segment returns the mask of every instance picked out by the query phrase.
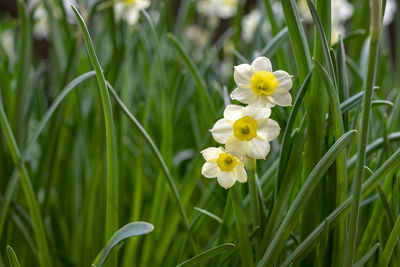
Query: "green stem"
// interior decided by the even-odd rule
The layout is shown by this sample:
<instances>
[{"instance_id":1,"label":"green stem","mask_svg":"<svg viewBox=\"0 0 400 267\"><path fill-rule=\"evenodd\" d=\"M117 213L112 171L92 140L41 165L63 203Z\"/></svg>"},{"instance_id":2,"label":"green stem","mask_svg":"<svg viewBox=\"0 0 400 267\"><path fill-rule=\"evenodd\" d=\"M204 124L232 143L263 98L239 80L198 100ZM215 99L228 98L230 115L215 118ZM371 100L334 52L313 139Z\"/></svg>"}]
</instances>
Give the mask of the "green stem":
<instances>
[{"instance_id":1,"label":"green stem","mask_svg":"<svg viewBox=\"0 0 400 267\"><path fill-rule=\"evenodd\" d=\"M17 165L22 186L33 224L33 229L38 248L39 260L40 266L44 267L48 267L52 266L49 251L48 244L46 238L45 231L43 223L41 216L38 202L36 198L32 184L31 184L29 176L24 164L20 160L21 155L19 149L3 108L2 102L0 100L0 123L2 127L5 134L6 140L8 144L14 164Z\"/></svg>"},{"instance_id":2,"label":"green stem","mask_svg":"<svg viewBox=\"0 0 400 267\"><path fill-rule=\"evenodd\" d=\"M232 194L233 204L235 212L236 222L236 227L239 239L239 244L240 254L242 262L242 267L249 267L253 266L253 255L251 247L247 225L245 217L244 209L241 196L240 195L240 189L238 184L231 189Z\"/></svg>"},{"instance_id":3,"label":"green stem","mask_svg":"<svg viewBox=\"0 0 400 267\"><path fill-rule=\"evenodd\" d=\"M255 236L256 242L256 255L257 253L257 249L261 247L261 244L260 244L262 236L262 232L261 225L262 227L261 213L259 196L258 194L256 180L256 161L255 159L251 159L251 163L247 165L247 167L249 175L248 180L249 189L251 200L251 206L253 223L253 227L256 232Z\"/></svg>"},{"instance_id":4,"label":"green stem","mask_svg":"<svg viewBox=\"0 0 400 267\"><path fill-rule=\"evenodd\" d=\"M114 130L114 124L111 103L104 75L97 57L87 28L83 19L80 15L76 8L72 6L80 25L90 60L96 73L99 86L104 114L106 135L107 170L107 183L106 206L106 220L105 239L108 240L118 228L118 188L117 159L116 160L117 151ZM116 267L117 258L110 263Z\"/></svg>"},{"instance_id":5,"label":"green stem","mask_svg":"<svg viewBox=\"0 0 400 267\"><path fill-rule=\"evenodd\" d=\"M362 118L358 148L358 155L354 179L354 185L353 198L347 242L345 250L344 266L349 267L353 265L354 259L359 214L359 210L361 194L361 189L364 173L364 168L366 157L366 149L368 133L370 113L371 109L372 93L375 80L378 57L378 47L380 35L381 23L381 0L370 0L371 17L370 42L369 60L368 67L363 104Z\"/></svg>"}]
</instances>

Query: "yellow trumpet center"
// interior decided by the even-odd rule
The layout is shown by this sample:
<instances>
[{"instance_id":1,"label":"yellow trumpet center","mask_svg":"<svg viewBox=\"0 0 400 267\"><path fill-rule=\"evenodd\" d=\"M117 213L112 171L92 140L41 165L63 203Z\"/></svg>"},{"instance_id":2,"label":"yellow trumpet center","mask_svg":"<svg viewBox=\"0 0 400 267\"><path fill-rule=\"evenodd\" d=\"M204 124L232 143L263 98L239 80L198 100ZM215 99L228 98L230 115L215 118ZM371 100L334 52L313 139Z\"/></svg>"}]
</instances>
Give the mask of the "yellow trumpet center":
<instances>
[{"instance_id":1,"label":"yellow trumpet center","mask_svg":"<svg viewBox=\"0 0 400 267\"><path fill-rule=\"evenodd\" d=\"M257 129L258 125L256 121L251 117L249 116L245 116L235 121L233 125L234 136L239 139L243 141L249 141L255 137L257 136Z\"/></svg>"},{"instance_id":2,"label":"yellow trumpet center","mask_svg":"<svg viewBox=\"0 0 400 267\"><path fill-rule=\"evenodd\" d=\"M217 161L217 165L220 169L222 171L232 171L234 168L238 163L238 162L237 158L227 153L221 153L218 158Z\"/></svg>"},{"instance_id":3,"label":"yellow trumpet center","mask_svg":"<svg viewBox=\"0 0 400 267\"><path fill-rule=\"evenodd\" d=\"M132 4L136 1L134 0L125 0L125 3L128 4Z\"/></svg>"},{"instance_id":4,"label":"yellow trumpet center","mask_svg":"<svg viewBox=\"0 0 400 267\"><path fill-rule=\"evenodd\" d=\"M250 80L251 84L251 88L253 92L257 95L259 95L263 94L268 96L273 94L278 85L278 81L275 77L271 72L263 71L257 71L251 78Z\"/></svg>"}]
</instances>

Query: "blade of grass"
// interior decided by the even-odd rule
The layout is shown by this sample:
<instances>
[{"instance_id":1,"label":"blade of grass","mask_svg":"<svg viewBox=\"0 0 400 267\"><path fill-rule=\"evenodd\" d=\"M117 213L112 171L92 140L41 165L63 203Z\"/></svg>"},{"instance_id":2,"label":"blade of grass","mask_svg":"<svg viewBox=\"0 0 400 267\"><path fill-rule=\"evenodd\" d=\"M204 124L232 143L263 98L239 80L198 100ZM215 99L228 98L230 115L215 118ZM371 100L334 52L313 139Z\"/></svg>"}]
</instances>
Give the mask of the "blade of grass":
<instances>
[{"instance_id":1,"label":"blade of grass","mask_svg":"<svg viewBox=\"0 0 400 267\"><path fill-rule=\"evenodd\" d=\"M206 105L207 105L209 109L211 114L216 114L215 109L208 92L207 89L206 83L202 77L199 70L198 69L182 46L178 40L173 34L169 33L167 35L168 40L172 43L174 47L178 52L180 56L181 56L187 67L195 79L201 95L202 95L202 99L206 99L207 100Z\"/></svg>"},{"instance_id":2,"label":"blade of grass","mask_svg":"<svg viewBox=\"0 0 400 267\"><path fill-rule=\"evenodd\" d=\"M366 149L368 134L370 115L371 109L372 93L375 81L376 71L379 53L378 54L378 49L381 27L381 0L370 0L371 19L370 38L370 44L368 68L366 79L361 122L359 142L358 145L358 158L356 164L356 169L354 177L352 210L350 218L349 230L348 232L345 253L344 267L351 267L354 262L354 258L356 243L356 236L358 228L359 209L361 194L361 189L364 173L364 168L366 157Z\"/></svg>"},{"instance_id":3,"label":"blade of grass","mask_svg":"<svg viewBox=\"0 0 400 267\"><path fill-rule=\"evenodd\" d=\"M245 212L244 210L242 198L240 193L240 189L238 185L237 185L232 188L232 196L233 204L235 212L236 228L239 240L239 246L241 261L241 265L244 267L249 267L253 266L253 255L250 241L249 236L248 226L247 225Z\"/></svg>"},{"instance_id":4,"label":"blade of grass","mask_svg":"<svg viewBox=\"0 0 400 267\"><path fill-rule=\"evenodd\" d=\"M333 163L342 150L349 144L357 131L353 130L346 133L333 145L318 163L310 174L309 176L297 195L279 228L263 257L257 266L272 266L272 265L278 257L292 229L296 222L295 218L301 211L305 204L309 199L318 184L327 170Z\"/></svg>"},{"instance_id":5,"label":"blade of grass","mask_svg":"<svg viewBox=\"0 0 400 267\"><path fill-rule=\"evenodd\" d=\"M193 257L188 260L181 263L177 265L177 267L192 266L220 254L226 251L235 247L235 244L230 243L226 243L205 251Z\"/></svg>"},{"instance_id":6,"label":"blade of grass","mask_svg":"<svg viewBox=\"0 0 400 267\"><path fill-rule=\"evenodd\" d=\"M387 175L397 167L400 162L400 149L398 149L387 161L383 163L367 181L363 184L361 192L362 192L362 196L367 196ZM315 246L317 242L323 235L325 227L325 220L317 227L314 230L285 260L281 267L286 267L293 263L298 262L305 254ZM326 218L329 222L329 226L332 227L338 223L342 219L350 212L351 206L353 200L353 196L350 196Z\"/></svg>"},{"instance_id":7,"label":"blade of grass","mask_svg":"<svg viewBox=\"0 0 400 267\"><path fill-rule=\"evenodd\" d=\"M294 0L287 0L282 2L282 6L290 38L296 61L297 67L299 74L299 79L301 83L304 81L311 69L311 58L307 41L302 25L299 14L296 4Z\"/></svg>"},{"instance_id":8,"label":"blade of grass","mask_svg":"<svg viewBox=\"0 0 400 267\"><path fill-rule=\"evenodd\" d=\"M399 215L394 226L391 232L387 242L382 256L379 262L379 266L389 266L389 263L395 246L399 237L400 233L400 217Z\"/></svg>"},{"instance_id":9,"label":"blade of grass","mask_svg":"<svg viewBox=\"0 0 400 267\"><path fill-rule=\"evenodd\" d=\"M93 263L97 267L101 267L107 258L111 251L113 247L114 247L121 242L126 239L135 236L145 235L153 231L154 227L152 224L145 222L134 222L126 225L114 233L105 246L100 252L97 256Z\"/></svg>"},{"instance_id":10,"label":"blade of grass","mask_svg":"<svg viewBox=\"0 0 400 267\"><path fill-rule=\"evenodd\" d=\"M117 158L117 149L116 145L114 124L112 108L109 95L106 84L105 78L99 61L96 55L90 35L83 19L75 7L72 4L71 6L78 20L84 39L91 63L96 73L100 92L104 116L106 135L106 146L107 186L106 209L106 224L105 235L106 241L118 228L118 181ZM117 259L116 257L112 260L111 265L116 266L117 264Z\"/></svg>"},{"instance_id":11,"label":"blade of grass","mask_svg":"<svg viewBox=\"0 0 400 267\"><path fill-rule=\"evenodd\" d=\"M368 262L369 259L373 257L375 253L380 246L380 245L381 244L377 243L363 256L354 264L354 267L361 267Z\"/></svg>"},{"instance_id":12,"label":"blade of grass","mask_svg":"<svg viewBox=\"0 0 400 267\"><path fill-rule=\"evenodd\" d=\"M7 252L10 264L11 267L20 267L20 265L17 257L13 249L9 246L7 246Z\"/></svg>"},{"instance_id":13,"label":"blade of grass","mask_svg":"<svg viewBox=\"0 0 400 267\"><path fill-rule=\"evenodd\" d=\"M121 109L124 113L134 125L135 127L146 141L152 150L156 157L167 179L168 184L179 207L179 210L183 220L183 222L193 246L196 251L196 245L192 234L190 229L190 225L188 221L187 216L180 197L179 192L165 162L162 157L160 152L155 144L144 128L136 118L132 114L129 110L124 104L118 96L116 92L108 82L107 86L115 100Z\"/></svg>"},{"instance_id":14,"label":"blade of grass","mask_svg":"<svg viewBox=\"0 0 400 267\"><path fill-rule=\"evenodd\" d=\"M335 137L337 140L344 132L344 125L339 102L339 99L332 80L321 64L314 60L315 67L319 72L325 84L326 89L329 97L331 114L334 127ZM335 201L336 205L343 202L346 198L348 189L347 186L348 182L347 171L347 155L345 150L338 157L336 163L336 197ZM336 228L335 233L333 255L334 261L334 265L340 266L343 258L342 249L345 244L345 240L344 236L346 231L346 225L344 221Z\"/></svg>"},{"instance_id":15,"label":"blade of grass","mask_svg":"<svg viewBox=\"0 0 400 267\"><path fill-rule=\"evenodd\" d=\"M278 49L287 41L289 37L288 29L289 28L285 27L274 36L274 38L270 41L268 43L261 51L256 53L255 57L264 56L269 57L269 58L274 56Z\"/></svg>"},{"instance_id":16,"label":"blade of grass","mask_svg":"<svg viewBox=\"0 0 400 267\"><path fill-rule=\"evenodd\" d=\"M199 207L194 207L195 210L199 211L199 212L204 214L210 217L211 218L212 218L218 222L221 223L223 222L221 218L214 214L204 209L198 208Z\"/></svg>"},{"instance_id":17,"label":"blade of grass","mask_svg":"<svg viewBox=\"0 0 400 267\"><path fill-rule=\"evenodd\" d=\"M36 241L38 248L39 257L39 261L40 265L44 267L48 267L52 266L51 261L48 244L47 242L44 225L41 216L38 202L35 195L34 190L32 185L27 171L24 164L20 162L20 158L21 158L19 149L3 108L2 102L0 102L0 123L3 129L10 152L14 163L18 168L19 172L20 180L33 224L33 228Z\"/></svg>"}]
</instances>

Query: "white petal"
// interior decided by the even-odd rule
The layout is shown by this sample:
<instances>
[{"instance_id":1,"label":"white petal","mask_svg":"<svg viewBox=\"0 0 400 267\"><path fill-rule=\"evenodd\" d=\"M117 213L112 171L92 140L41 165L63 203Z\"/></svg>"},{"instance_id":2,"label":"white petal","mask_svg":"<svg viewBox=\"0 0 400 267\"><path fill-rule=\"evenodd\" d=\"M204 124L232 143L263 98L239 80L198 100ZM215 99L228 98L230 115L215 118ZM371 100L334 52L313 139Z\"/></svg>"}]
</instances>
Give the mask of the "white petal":
<instances>
[{"instance_id":1,"label":"white petal","mask_svg":"<svg viewBox=\"0 0 400 267\"><path fill-rule=\"evenodd\" d=\"M232 172L228 172L222 171L224 172L220 172L217 177L218 182L222 187L226 189L233 186L235 184L236 180L234 177Z\"/></svg>"},{"instance_id":2,"label":"white petal","mask_svg":"<svg viewBox=\"0 0 400 267\"><path fill-rule=\"evenodd\" d=\"M220 119L215 123L214 127L210 130L214 139L218 142L224 144L226 143L227 138L233 135L233 125L230 123L225 119Z\"/></svg>"},{"instance_id":3,"label":"white petal","mask_svg":"<svg viewBox=\"0 0 400 267\"><path fill-rule=\"evenodd\" d=\"M254 103L251 104L255 106L271 108L275 106L275 103L274 103L269 100L269 96L261 95L259 95Z\"/></svg>"},{"instance_id":4,"label":"white petal","mask_svg":"<svg viewBox=\"0 0 400 267\"><path fill-rule=\"evenodd\" d=\"M273 74L278 81L278 88L289 91L292 87L292 76L288 74L288 73L284 71L279 70L274 72L273 73Z\"/></svg>"},{"instance_id":5,"label":"white petal","mask_svg":"<svg viewBox=\"0 0 400 267\"><path fill-rule=\"evenodd\" d=\"M269 118L269 117L271 113L271 109L269 108L264 107L260 106L248 105L245 109L245 113L246 115L251 117L256 120Z\"/></svg>"},{"instance_id":6,"label":"white petal","mask_svg":"<svg viewBox=\"0 0 400 267\"><path fill-rule=\"evenodd\" d=\"M148 0L136 0L134 3L136 4L136 8L141 9L145 9L149 7L150 5L150 1Z\"/></svg>"},{"instance_id":7,"label":"white petal","mask_svg":"<svg viewBox=\"0 0 400 267\"><path fill-rule=\"evenodd\" d=\"M248 148L247 141L242 141L234 136L232 136L227 139L225 147L228 152L235 156L242 157L240 156L245 156L247 153Z\"/></svg>"},{"instance_id":8,"label":"white petal","mask_svg":"<svg viewBox=\"0 0 400 267\"><path fill-rule=\"evenodd\" d=\"M257 98L257 95L254 94L250 87L250 85L248 86L240 86L233 91L232 92L230 95L231 99L240 101L241 102L245 104L249 104L254 102Z\"/></svg>"},{"instance_id":9,"label":"white petal","mask_svg":"<svg viewBox=\"0 0 400 267\"><path fill-rule=\"evenodd\" d=\"M213 178L217 177L217 176L220 171L216 163L212 163L206 162L203 166L201 171L202 175L206 177L207 178Z\"/></svg>"},{"instance_id":10,"label":"white petal","mask_svg":"<svg viewBox=\"0 0 400 267\"><path fill-rule=\"evenodd\" d=\"M246 86L246 85L250 86L250 80L253 74L253 72L251 66L247 64L241 64L239 65L234 67L234 79L237 85L240 86Z\"/></svg>"},{"instance_id":11,"label":"white petal","mask_svg":"<svg viewBox=\"0 0 400 267\"><path fill-rule=\"evenodd\" d=\"M272 68L271 63L269 59L265 57L258 57L253 61L251 66L253 67L255 71L263 71L272 72Z\"/></svg>"},{"instance_id":12,"label":"white petal","mask_svg":"<svg viewBox=\"0 0 400 267\"><path fill-rule=\"evenodd\" d=\"M279 136L280 132L280 128L279 124L275 121L271 119L269 119L267 120L261 124L258 125L257 134L257 138L265 141L269 141L273 140Z\"/></svg>"},{"instance_id":13,"label":"white petal","mask_svg":"<svg viewBox=\"0 0 400 267\"><path fill-rule=\"evenodd\" d=\"M287 91L283 89L277 88L272 95L268 96L269 100L275 104L281 106L285 107L286 106L290 106L292 101L292 99L291 94Z\"/></svg>"},{"instance_id":14,"label":"white petal","mask_svg":"<svg viewBox=\"0 0 400 267\"><path fill-rule=\"evenodd\" d=\"M225 109L223 114L225 119L231 122L232 124L237 120L244 116L244 107L237 105L228 105Z\"/></svg>"},{"instance_id":15,"label":"white petal","mask_svg":"<svg viewBox=\"0 0 400 267\"><path fill-rule=\"evenodd\" d=\"M136 23L139 18L139 10L137 8L133 7L132 7L128 9L125 14L125 18L127 22L129 25L133 25L136 24Z\"/></svg>"},{"instance_id":16,"label":"white petal","mask_svg":"<svg viewBox=\"0 0 400 267\"><path fill-rule=\"evenodd\" d=\"M265 158L269 152L270 148L269 142L259 140L255 138L252 139L252 140L248 142L248 156L249 156L255 159L265 159Z\"/></svg>"},{"instance_id":17,"label":"white petal","mask_svg":"<svg viewBox=\"0 0 400 267\"><path fill-rule=\"evenodd\" d=\"M247 181L247 174L243 166L242 166L238 164L233 170L233 173L237 181L243 183Z\"/></svg>"},{"instance_id":18,"label":"white petal","mask_svg":"<svg viewBox=\"0 0 400 267\"><path fill-rule=\"evenodd\" d=\"M221 153L224 152L220 149L222 148L210 147L206 149L205 149L202 151L201 151L203 158L207 161L216 161Z\"/></svg>"}]
</instances>

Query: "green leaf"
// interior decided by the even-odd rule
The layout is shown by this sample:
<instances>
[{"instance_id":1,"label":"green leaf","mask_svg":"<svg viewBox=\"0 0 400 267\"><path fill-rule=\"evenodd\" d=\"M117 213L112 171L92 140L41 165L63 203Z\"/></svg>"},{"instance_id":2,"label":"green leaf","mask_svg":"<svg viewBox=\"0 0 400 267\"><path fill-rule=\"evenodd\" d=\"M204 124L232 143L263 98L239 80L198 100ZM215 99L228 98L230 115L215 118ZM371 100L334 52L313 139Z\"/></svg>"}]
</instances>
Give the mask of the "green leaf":
<instances>
[{"instance_id":1,"label":"green leaf","mask_svg":"<svg viewBox=\"0 0 400 267\"><path fill-rule=\"evenodd\" d=\"M289 36L288 30L286 26L270 41L268 43L260 52L256 52L256 53L255 57L264 56L269 57L269 58L274 56L277 50L288 40Z\"/></svg>"},{"instance_id":2,"label":"green leaf","mask_svg":"<svg viewBox=\"0 0 400 267\"><path fill-rule=\"evenodd\" d=\"M301 84L304 81L311 69L311 58L308 45L307 40L301 21L298 9L294 0L287 0L282 2L282 6L291 42L293 48L300 80Z\"/></svg>"},{"instance_id":3,"label":"green leaf","mask_svg":"<svg viewBox=\"0 0 400 267\"><path fill-rule=\"evenodd\" d=\"M109 238L116 229L118 229L118 192L117 149L116 145L113 114L109 94L108 92L104 75L98 59L95 52L92 41L85 23L83 19L75 7L71 5L78 20L89 56L91 62L95 71L98 82L104 115L105 126L106 130L106 144L107 186L106 213L106 224L105 237Z\"/></svg>"},{"instance_id":4,"label":"green leaf","mask_svg":"<svg viewBox=\"0 0 400 267\"><path fill-rule=\"evenodd\" d=\"M314 229L312 233L308 235L298 247L289 255L281 266L282 267L286 267L293 263L300 261L317 243L319 239L323 237L326 221L324 221ZM374 174L369 177L367 181L363 185L361 191L363 196L367 196L380 182L383 179L393 170L398 167L398 165L400 162L400 149L398 149L389 159L376 170ZM350 196L326 218L329 223L329 228L334 226L349 213L351 206L352 200L352 196Z\"/></svg>"},{"instance_id":5,"label":"green leaf","mask_svg":"<svg viewBox=\"0 0 400 267\"><path fill-rule=\"evenodd\" d=\"M310 0L306 0L309 7L312 16L319 35L323 50L327 68L328 70L329 75L333 82L335 89L336 87L336 78L333 65L332 59L330 53L329 47L325 33L321 24L321 22L313 4Z\"/></svg>"},{"instance_id":6,"label":"green leaf","mask_svg":"<svg viewBox=\"0 0 400 267\"><path fill-rule=\"evenodd\" d=\"M11 267L20 267L20 265L17 257L13 249L9 246L7 246L7 251L8 257Z\"/></svg>"},{"instance_id":7,"label":"green leaf","mask_svg":"<svg viewBox=\"0 0 400 267\"><path fill-rule=\"evenodd\" d=\"M394 226L387 241L384 251L379 263L379 266L389 266L389 264L393 251L394 248L396 244L400 234L400 217L399 215Z\"/></svg>"},{"instance_id":8,"label":"green leaf","mask_svg":"<svg viewBox=\"0 0 400 267\"><path fill-rule=\"evenodd\" d=\"M327 152L314 168L301 188L274 237L261 260L257 266L272 266L280 254L286 242L286 240L297 221L296 218L304 207L306 202L308 201L312 193L321 180L324 174L333 163L342 150L351 142L356 133L355 129L344 134Z\"/></svg>"},{"instance_id":9,"label":"green leaf","mask_svg":"<svg viewBox=\"0 0 400 267\"><path fill-rule=\"evenodd\" d=\"M221 224L222 224L223 221L222 220L220 217L206 210L196 207L193 208L198 211L199 211L199 212L204 214L210 217L211 218L212 218Z\"/></svg>"},{"instance_id":10,"label":"green leaf","mask_svg":"<svg viewBox=\"0 0 400 267\"><path fill-rule=\"evenodd\" d=\"M235 244L230 243L226 243L205 251L193 257L188 260L181 263L176 266L178 267L191 266L199 263L217 255L222 253L227 250L231 249L235 247Z\"/></svg>"},{"instance_id":11,"label":"green leaf","mask_svg":"<svg viewBox=\"0 0 400 267\"><path fill-rule=\"evenodd\" d=\"M360 267L364 266L364 265L375 253L380 246L379 242L378 244L377 242L371 249L354 264L354 267Z\"/></svg>"},{"instance_id":12,"label":"green leaf","mask_svg":"<svg viewBox=\"0 0 400 267\"><path fill-rule=\"evenodd\" d=\"M153 231L155 227L151 224L146 222L134 222L126 225L113 234L105 246L100 252L92 264L98 267L101 267L107 258L111 251L117 244L126 239L132 237L136 236L145 235Z\"/></svg>"},{"instance_id":13,"label":"green leaf","mask_svg":"<svg viewBox=\"0 0 400 267\"><path fill-rule=\"evenodd\" d=\"M169 171L167 166L159 150L147 132L137 119L133 115L118 96L116 92L107 81L107 86L117 103L123 112L129 119L133 123L135 127L146 141L152 150L156 157L167 179L168 184L177 203L179 207L179 210L183 220L185 228L192 242L195 249L196 249L196 245L193 237L187 217L179 192L176 186L173 178Z\"/></svg>"},{"instance_id":14,"label":"green leaf","mask_svg":"<svg viewBox=\"0 0 400 267\"><path fill-rule=\"evenodd\" d=\"M173 34L169 33L168 32L167 37L173 45L185 63L190 72L195 79L203 99L207 99L206 104L210 110L211 113L214 114L216 113L215 110L213 103L211 102L211 98L208 93L206 83L203 78L203 77L198 69L182 46L178 40Z\"/></svg>"}]
</instances>

